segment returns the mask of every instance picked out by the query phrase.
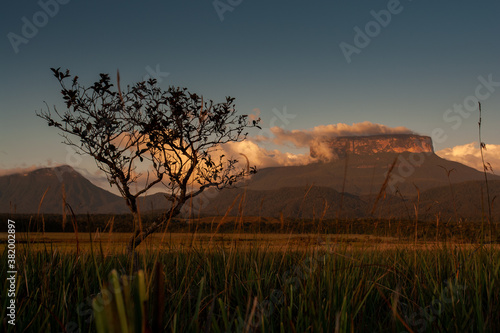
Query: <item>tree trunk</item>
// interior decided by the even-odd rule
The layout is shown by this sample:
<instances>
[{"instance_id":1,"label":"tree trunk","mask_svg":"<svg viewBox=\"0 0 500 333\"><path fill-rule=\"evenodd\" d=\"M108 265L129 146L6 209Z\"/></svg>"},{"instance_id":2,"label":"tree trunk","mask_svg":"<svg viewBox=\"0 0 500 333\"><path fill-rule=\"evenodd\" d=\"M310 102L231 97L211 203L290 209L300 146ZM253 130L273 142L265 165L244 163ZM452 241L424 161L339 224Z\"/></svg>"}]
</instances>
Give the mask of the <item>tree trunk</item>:
<instances>
[{"instance_id":1,"label":"tree trunk","mask_svg":"<svg viewBox=\"0 0 500 333\"><path fill-rule=\"evenodd\" d=\"M132 237L131 238L127 247L127 252L131 255L133 255L136 247L140 245L142 241L148 237L151 234L157 231L160 227L164 226L165 222L166 222L175 217L179 214L184 203L179 203L171 210L169 215L167 219L164 219L158 222L155 222L150 226L141 232L140 228L136 228Z\"/></svg>"}]
</instances>

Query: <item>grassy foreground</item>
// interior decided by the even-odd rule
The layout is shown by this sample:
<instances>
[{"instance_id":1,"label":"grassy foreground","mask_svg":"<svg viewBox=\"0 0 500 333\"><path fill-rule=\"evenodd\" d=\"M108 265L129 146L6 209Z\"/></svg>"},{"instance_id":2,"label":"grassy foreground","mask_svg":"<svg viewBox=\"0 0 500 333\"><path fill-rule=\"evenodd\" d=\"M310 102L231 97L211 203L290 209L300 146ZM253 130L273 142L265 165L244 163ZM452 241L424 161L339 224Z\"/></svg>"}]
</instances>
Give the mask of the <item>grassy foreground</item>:
<instances>
[{"instance_id":1,"label":"grassy foreground","mask_svg":"<svg viewBox=\"0 0 500 333\"><path fill-rule=\"evenodd\" d=\"M232 245L208 248L201 246L155 250L145 248L138 255L139 266L145 271L149 298L146 306L150 326L161 325L159 330L169 332L437 332L494 332L500 330L500 250L485 246L435 245L431 248L414 249L410 244L394 247L372 246L368 250L342 242L327 240L320 244L292 246L279 250L255 243L242 249ZM106 255L101 246L94 244L91 249L79 252L59 251L51 243L35 249L29 244L17 244L17 312L15 328L3 321L0 331L9 332L95 332L91 300L100 292L113 297L106 284L108 275L114 268L130 280L134 279L133 261L124 254ZM6 318L7 266L1 264L0 279L4 281L0 298L2 318ZM7 250L2 250L1 261L7 263ZM162 283L158 282L157 268L161 271Z\"/></svg>"}]
</instances>

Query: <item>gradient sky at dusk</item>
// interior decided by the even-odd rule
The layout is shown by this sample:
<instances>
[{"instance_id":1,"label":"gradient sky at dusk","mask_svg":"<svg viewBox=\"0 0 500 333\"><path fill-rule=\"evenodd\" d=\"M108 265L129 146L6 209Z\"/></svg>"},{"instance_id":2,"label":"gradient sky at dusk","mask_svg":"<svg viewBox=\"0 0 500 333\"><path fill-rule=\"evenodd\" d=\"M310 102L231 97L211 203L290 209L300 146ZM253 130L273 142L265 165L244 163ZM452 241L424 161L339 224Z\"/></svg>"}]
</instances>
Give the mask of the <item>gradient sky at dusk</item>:
<instances>
[{"instance_id":1,"label":"gradient sky at dusk","mask_svg":"<svg viewBox=\"0 0 500 333\"><path fill-rule=\"evenodd\" d=\"M167 73L160 85L166 89L169 85L184 86L218 102L228 95L235 97L240 113L250 113L259 108L263 127L282 126L287 130L308 129L320 125L369 121L393 127L404 126L420 134L432 135L434 128L441 128L448 139L434 143L436 151L477 141L477 110L455 129L442 118L446 111L476 93L479 75L499 83L483 102L483 141L500 145L500 35L500 3L496 1L458 1L402 0L399 6L400 12L392 15L390 22L348 63L339 46L342 42L354 44L355 26L364 30L366 24L374 19L370 12L386 9L392 1L233 1L232 11L225 11L222 22L212 1L147 1L128 3L120 1L72 1L59 5L58 12L15 52L8 37L11 32L22 37L23 17L31 21L42 8L37 1L12 1L5 4L1 15L0 80L0 170L29 166L66 163L67 151L56 131L34 115L45 107L44 102L62 107L58 84L49 67L68 68L81 78L81 83L91 84L102 71L114 75L119 68L123 85L135 83L157 68ZM296 116L287 123L274 120L273 108ZM284 151L298 151L288 146L271 146ZM85 159L84 167L90 171L96 169Z\"/></svg>"}]
</instances>

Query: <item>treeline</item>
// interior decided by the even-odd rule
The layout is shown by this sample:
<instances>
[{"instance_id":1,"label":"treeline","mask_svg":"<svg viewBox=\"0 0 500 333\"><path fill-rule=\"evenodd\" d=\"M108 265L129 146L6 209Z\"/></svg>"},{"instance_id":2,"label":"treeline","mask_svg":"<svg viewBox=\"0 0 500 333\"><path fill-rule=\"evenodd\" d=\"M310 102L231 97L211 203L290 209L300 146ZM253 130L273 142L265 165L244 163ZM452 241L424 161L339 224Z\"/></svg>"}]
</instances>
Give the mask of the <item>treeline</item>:
<instances>
[{"instance_id":1,"label":"treeline","mask_svg":"<svg viewBox=\"0 0 500 333\"><path fill-rule=\"evenodd\" d=\"M91 232L109 230L111 227L113 231L120 232L131 232L133 229L133 223L132 216L128 214L111 215L107 214L89 214L72 216L68 215L64 218L61 214L45 214L41 215L33 214L0 214L1 219L6 222L0 225L0 232L5 232L7 228L6 220L10 219L15 221L16 228L16 232L74 232L76 228L80 232ZM151 219L145 216L144 223L152 223Z\"/></svg>"},{"instance_id":2,"label":"treeline","mask_svg":"<svg viewBox=\"0 0 500 333\"><path fill-rule=\"evenodd\" d=\"M407 220L353 219L345 220L289 219L266 218L260 217L229 217L225 218L217 216L192 219L173 219L168 225L168 232L187 233L197 232L202 233L233 233L237 232L250 233L270 233L347 234L372 235L382 237L396 237L401 240L414 239L417 232L417 239L422 241L445 240L465 242L478 242L482 240L500 243L500 236L498 224L489 225L488 223L447 221L438 223L429 221L411 221ZM81 232L133 232L133 217L128 214L115 215L101 214L69 216L65 219L60 215L0 214L1 219L0 232L7 232L7 219L16 221L16 232L74 232L76 227ZM146 227L164 217L159 214L145 214L140 222Z\"/></svg>"}]
</instances>

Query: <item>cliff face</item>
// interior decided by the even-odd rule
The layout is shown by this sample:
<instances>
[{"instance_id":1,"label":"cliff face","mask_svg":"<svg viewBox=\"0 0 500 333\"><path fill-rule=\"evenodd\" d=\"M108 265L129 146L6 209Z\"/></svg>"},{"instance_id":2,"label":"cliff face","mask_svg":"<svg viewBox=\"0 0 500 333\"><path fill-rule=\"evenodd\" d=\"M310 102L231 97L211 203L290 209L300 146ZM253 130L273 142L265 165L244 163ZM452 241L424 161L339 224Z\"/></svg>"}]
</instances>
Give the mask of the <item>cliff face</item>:
<instances>
[{"instance_id":1,"label":"cliff face","mask_svg":"<svg viewBox=\"0 0 500 333\"><path fill-rule=\"evenodd\" d=\"M371 155L379 153L385 153L389 152L396 153L408 152L415 153L434 153L433 146L431 137L411 134L399 134L395 135L383 135L365 136L339 137L324 141L329 150L336 156L340 158L344 157L348 154L365 155ZM312 145L310 151L311 157L318 157L318 153Z\"/></svg>"}]
</instances>

